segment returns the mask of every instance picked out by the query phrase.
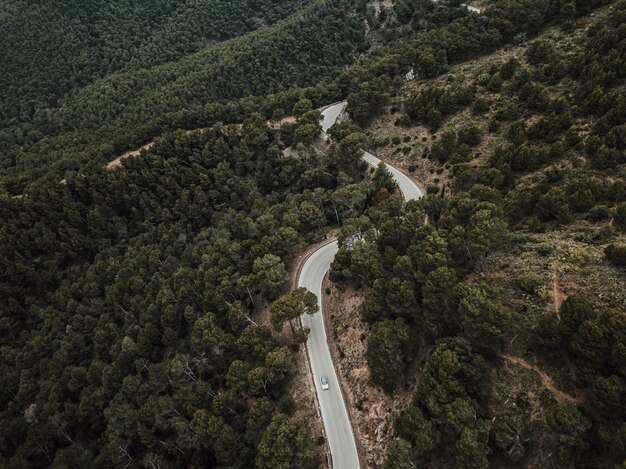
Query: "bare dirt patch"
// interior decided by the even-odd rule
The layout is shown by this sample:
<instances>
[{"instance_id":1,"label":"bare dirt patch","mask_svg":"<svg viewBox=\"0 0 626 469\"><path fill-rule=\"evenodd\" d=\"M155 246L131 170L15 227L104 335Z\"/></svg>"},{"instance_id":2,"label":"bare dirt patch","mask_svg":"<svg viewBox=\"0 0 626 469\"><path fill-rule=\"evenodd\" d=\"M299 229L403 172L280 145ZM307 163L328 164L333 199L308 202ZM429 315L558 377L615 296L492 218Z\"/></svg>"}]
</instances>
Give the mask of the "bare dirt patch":
<instances>
[{"instance_id":1,"label":"bare dirt patch","mask_svg":"<svg viewBox=\"0 0 626 469\"><path fill-rule=\"evenodd\" d=\"M294 355L295 365L297 370L291 386L291 396L296 404L294 407L294 415L305 422L310 430L312 438L315 444L317 455L317 460L320 461L320 467L328 467L328 461L327 457L329 450L325 437L318 404L310 371L306 349L302 346L300 351Z\"/></svg>"},{"instance_id":2,"label":"bare dirt patch","mask_svg":"<svg viewBox=\"0 0 626 469\"><path fill-rule=\"evenodd\" d=\"M138 149L126 152L121 155L108 163L107 163L105 167L110 170L121 165L122 160L126 158L131 157L138 156L142 150L147 150L154 145L154 141L151 141Z\"/></svg>"},{"instance_id":3,"label":"bare dirt patch","mask_svg":"<svg viewBox=\"0 0 626 469\"><path fill-rule=\"evenodd\" d=\"M559 278L558 261L554 261L552 264L552 282L551 280L552 289L553 305L558 321L560 321L560 310L562 302L566 299L566 297L561 288Z\"/></svg>"},{"instance_id":4,"label":"bare dirt patch","mask_svg":"<svg viewBox=\"0 0 626 469\"><path fill-rule=\"evenodd\" d=\"M348 289L339 289L327 279L324 284L324 290L322 302L330 350L344 394L358 446L362 467L378 468L383 465L386 443L393 437L393 421L401 410L407 407L414 393L416 380L395 392L391 398L380 389L372 385L365 355L370 328L362 319L358 309L365 296L365 292Z\"/></svg>"},{"instance_id":5,"label":"bare dirt patch","mask_svg":"<svg viewBox=\"0 0 626 469\"><path fill-rule=\"evenodd\" d=\"M552 379L538 367L529 363L521 357L517 357L505 354L503 357L507 362L532 370L537 373L543 385L552 395L557 402L562 403L580 404L584 401L582 397L575 397L564 392L556 388Z\"/></svg>"},{"instance_id":6,"label":"bare dirt patch","mask_svg":"<svg viewBox=\"0 0 626 469\"><path fill-rule=\"evenodd\" d=\"M296 121L296 117L292 116L288 116L283 118L278 121L273 121L269 120L267 123L268 127L274 130L280 129L284 124L291 123L295 123Z\"/></svg>"}]
</instances>

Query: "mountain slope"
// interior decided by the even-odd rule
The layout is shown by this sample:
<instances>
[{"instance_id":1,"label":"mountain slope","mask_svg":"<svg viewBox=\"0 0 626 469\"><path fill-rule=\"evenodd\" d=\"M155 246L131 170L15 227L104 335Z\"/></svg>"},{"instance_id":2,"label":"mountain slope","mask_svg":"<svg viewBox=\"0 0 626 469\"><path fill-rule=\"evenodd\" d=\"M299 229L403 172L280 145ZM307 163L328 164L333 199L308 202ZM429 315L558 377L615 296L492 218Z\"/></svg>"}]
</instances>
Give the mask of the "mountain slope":
<instances>
[{"instance_id":1,"label":"mountain slope","mask_svg":"<svg viewBox=\"0 0 626 469\"><path fill-rule=\"evenodd\" d=\"M358 106L352 106L354 119L366 119L363 128L377 154L425 183L429 194L421 205L400 207L393 198L344 224L344 240L356 235L368 241L352 249L342 245L330 276L341 285L359 289L361 324L346 315L332 329L358 332L368 340L366 349L359 358L343 340L344 370L368 364L369 375L345 376L359 393L353 400L361 404L365 423L368 409L388 408L385 399L411 403L395 417L395 439L387 446L387 468L408 468L418 463L428 467L612 467L624 461L624 377L623 356L626 319L624 272L626 194L625 83L626 58L623 50L626 3L620 1L585 18L563 18L532 42L523 37L492 55L441 69L431 80L423 67L419 78L400 87L380 116L363 114ZM364 392L367 380L389 394L381 403L380 394Z\"/></svg>"},{"instance_id":2,"label":"mountain slope","mask_svg":"<svg viewBox=\"0 0 626 469\"><path fill-rule=\"evenodd\" d=\"M295 86L309 86L336 76L344 66L353 61L364 40L363 26L350 0L318 1L288 19L273 26L211 47L172 63L110 75L84 88L67 94L55 107L38 112L32 121L7 128L0 132L0 139L7 147L3 173L13 185L21 179L28 180L52 170L62 177L65 171L82 167L88 161L96 159L101 164L116 157L118 153L170 129L207 126L217 121L238 122L251 110L263 110L266 95L284 91ZM283 100L293 104L304 95L301 89L286 94ZM322 92L321 88L310 96L316 99ZM235 100L254 95L238 104ZM226 100L234 101L226 106Z\"/></svg>"},{"instance_id":3,"label":"mountain slope","mask_svg":"<svg viewBox=\"0 0 626 469\"><path fill-rule=\"evenodd\" d=\"M82 2L69 0L53 2L28 2L17 0L4 0L0 6L0 25L2 68L0 77L0 129L15 122L30 121L37 109L54 106L63 95L72 89L82 87L96 79L124 69L143 68L178 59L209 44L238 36L289 15L300 6L300 2L293 0L269 2L250 0L223 1L219 0L179 0L132 2L127 0Z\"/></svg>"}]
</instances>

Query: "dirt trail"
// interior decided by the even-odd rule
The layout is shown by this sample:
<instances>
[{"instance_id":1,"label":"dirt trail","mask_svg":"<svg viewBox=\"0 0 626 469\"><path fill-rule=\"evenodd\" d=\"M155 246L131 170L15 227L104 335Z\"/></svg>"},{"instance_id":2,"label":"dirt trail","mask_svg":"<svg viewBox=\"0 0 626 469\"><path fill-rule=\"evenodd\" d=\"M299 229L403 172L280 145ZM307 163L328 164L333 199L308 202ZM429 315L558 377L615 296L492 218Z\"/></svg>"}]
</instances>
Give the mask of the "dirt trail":
<instances>
[{"instance_id":1,"label":"dirt trail","mask_svg":"<svg viewBox=\"0 0 626 469\"><path fill-rule=\"evenodd\" d=\"M552 379L538 367L529 363L522 358L509 355L503 354L503 358L508 362L536 372L539 376L543 385L553 396L558 403L566 403L579 404L583 402L583 398L572 396L556 388Z\"/></svg>"},{"instance_id":2,"label":"dirt trail","mask_svg":"<svg viewBox=\"0 0 626 469\"><path fill-rule=\"evenodd\" d=\"M106 169L112 169L121 165L121 161L126 158L131 157L138 156L142 150L149 150L155 143L154 139L148 143L135 150L128 151L113 160L109 162L105 165ZM292 116L288 116L276 122L271 121L267 121L268 127L274 130L280 129L280 127L286 123L292 123L296 122L296 118ZM189 134L196 131L203 131L207 128L197 128L199 129L186 130L185 132ZM240 127L241 127L241 124L234 124Z\"/></svg>"},{"instance_id":3,"label":"dirt trail","mask_svg":"<svg viewBox=\"0 0 626 469\"><path fill-rule=\"evenodd\" d=\"M106 168L109 170L121 165L121 161L126 158L135 156L139 155L142 150L146 150L150 148L154 145L154 141L151 141L138 149L130 151L128 151L106 164Z\"/></svg>"},{"instance_id":4,"label":"dirt trail","mask_svg":"<svg viewBox=\"0 0 626 469\"><path fill-rule=\"evenodd\" d=\"M552 264L552 280L551 282L552 286L553 304L557 319L560 323L560 309L562 302L566 299L566 295L563 292L560 286L558 268L558 261L555 260Z\"/></svg>"}]
</instances>

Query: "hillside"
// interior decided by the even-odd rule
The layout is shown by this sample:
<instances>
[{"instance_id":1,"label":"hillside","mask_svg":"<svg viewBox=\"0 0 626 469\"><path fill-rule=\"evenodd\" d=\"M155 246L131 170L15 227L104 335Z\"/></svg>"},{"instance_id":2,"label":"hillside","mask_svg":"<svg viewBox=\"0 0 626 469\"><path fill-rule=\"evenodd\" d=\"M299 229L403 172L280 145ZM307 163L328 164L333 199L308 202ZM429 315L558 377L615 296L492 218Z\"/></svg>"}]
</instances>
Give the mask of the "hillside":
<instances>
[{"instance_id":1,"label":"hillside","mask_svg":"<svg viewBox=\"0 0 626 469\"><path fill-rule=\"evenodd\" d=\"M0 31L8 38L0 47L0 457L0 467L91 467L312 469L325 466L331 440L317 411L322 391L348 409L362 468L616 468L626 462L626 0L440 0L363 1L359 0L31 2L0 1ZM322 390L305 345L314 329L303 327L301 316L318 312L316 295L298 286L299 267L321 245L338 248L331 269L318 269L319 282L328 273L320 299L330 354L341 383ZM363 148L403 171L425 190L422 198L405 202L385 165L373 169L362 162ZM327 134L321 132L319 107L332 103L345 111Z\"/></svg>"},{"instance_id":2,"label":"hillside","mask_svg":"<svg viewBox=\"0 0 626 469\"><path fill-rule=\"evenodd\" d=\"M381 463L381 435L393 432L398 439L388 443L386 468L408 468L419 462L426 467L614 467L626 458L624 436L624 344L626 328L626 286L623 255L626 250L626 228L622 221L626 208L624 71L626 62L623 49L626 4L621 2L591 15L550 27L534 40L520 39L488 56L447 68L436 79L416 78L400 88L380 116L369 118L363 126L373 152L426 185L429 194L421 205L402 207L392 198L363 217L344 222L347 237L356 232L373 241L351 249L341 248L330 276L339 288L331 314L347 383L359 408L355 417L370 443L371 464Z\"/></svg>"},{"instance_id":3,"label":"hillside","mask_svg":"<svg viewBox=\"0 0 626 469\"><path fill-rule=\"evenodd\" d=\"M99 78L126 69L138 69L176 60L211 44L244 34L285 17L301 6L300 2L289 0L267 2L240 0L226 2L221 0L181 1L176 0L132 2L127 0L82 2L78 1L32 2L17 0L4 0L0 6L0 35L3 39L0 49L3 65L0 81L0 128L19 122L30 122L38 110L54 106L63 95L75 88L80 88Z\"/></svg>"}]
</instances>

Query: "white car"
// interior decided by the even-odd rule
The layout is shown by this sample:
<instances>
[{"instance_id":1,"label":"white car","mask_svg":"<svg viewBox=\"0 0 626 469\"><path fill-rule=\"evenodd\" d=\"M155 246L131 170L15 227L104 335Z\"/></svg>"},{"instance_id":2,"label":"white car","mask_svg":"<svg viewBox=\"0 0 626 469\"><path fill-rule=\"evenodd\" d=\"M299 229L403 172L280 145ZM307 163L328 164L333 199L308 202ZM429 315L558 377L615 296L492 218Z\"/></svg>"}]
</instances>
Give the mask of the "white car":
<instances>
[{"instance_id":1,"label":"white car","mask_svg":"<svg viewBox=\"0 0 626 469\"><path fill-rule=\"evenodd\" d=\"M329 385L328 380L326 377L327 376L322 375L320 379L322 389L324 390L328 390L329 389Z\"/></svg>"}]
</instances>

